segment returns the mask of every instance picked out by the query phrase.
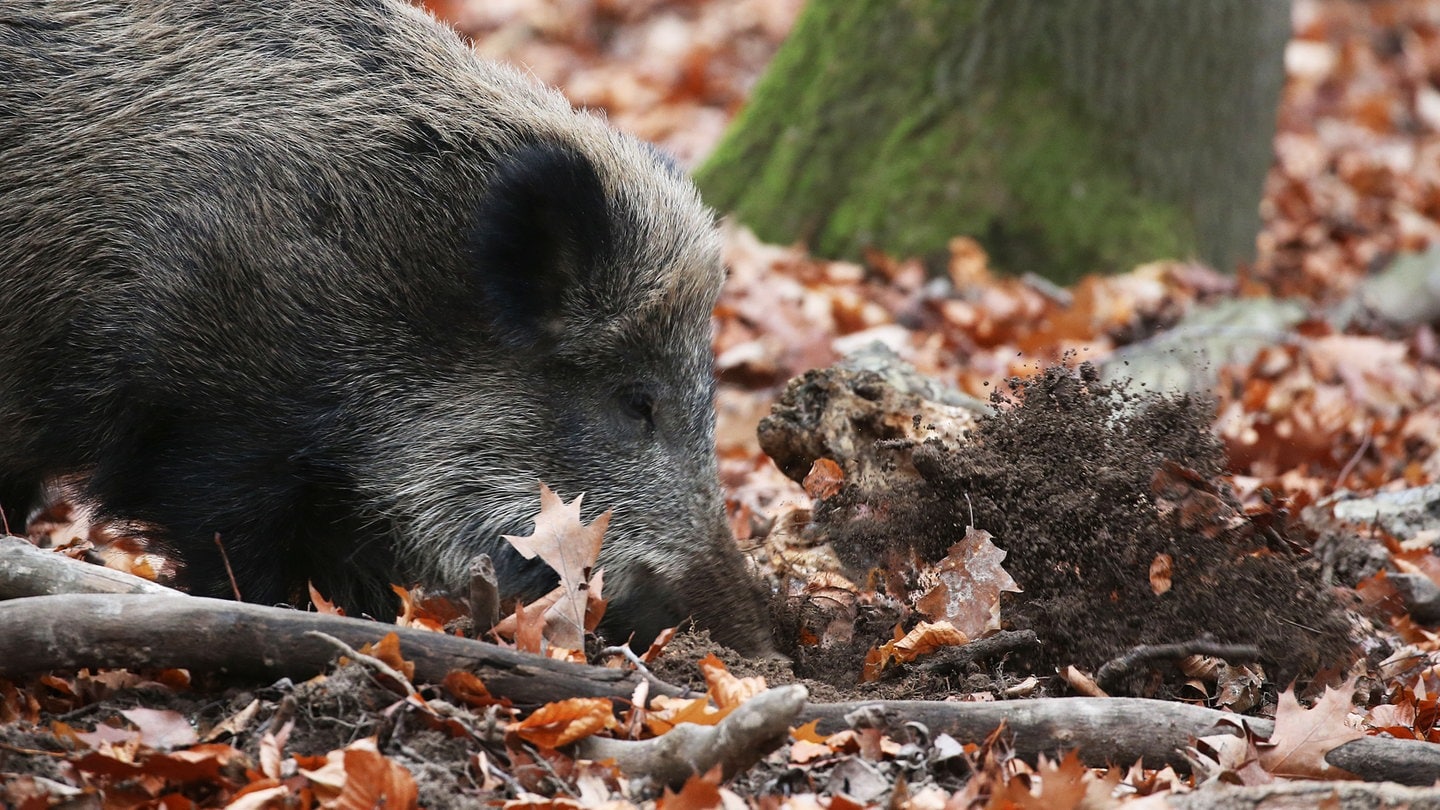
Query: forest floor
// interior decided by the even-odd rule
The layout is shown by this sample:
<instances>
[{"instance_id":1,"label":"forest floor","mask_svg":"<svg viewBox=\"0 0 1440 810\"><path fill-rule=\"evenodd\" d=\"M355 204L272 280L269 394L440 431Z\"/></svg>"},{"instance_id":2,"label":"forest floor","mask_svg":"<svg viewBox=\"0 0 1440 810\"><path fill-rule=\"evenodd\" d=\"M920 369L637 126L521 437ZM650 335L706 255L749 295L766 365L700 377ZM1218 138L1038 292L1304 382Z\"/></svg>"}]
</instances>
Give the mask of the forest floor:
<instances>
[{"instance_id":1,"label":"forest floor","mask_svg":"<svg viewBox=\"0 0 1440 810\"><path fill-rule=\"evenodd\" d=\"M936 728L886 729L857 715L842 731L800 727L776 751L730 775L692 778L676 791L632 786L611 764L586 762L535 728L598 723L595 705L558 700L523 719L450 683L419 694L468 706L464 731L353 660L306 682L238 682L176 670L60 672L0 687L0 806L367 806L382 793L391 804L597 807L647 801L680 806L1104 807L1112 803L1175 806L1223 785L1273 799L1306 779L1345 777L1324 753L1361 736L1440 743L1440 485L1440 288L1440 163L1440 7L1422 0L1297 0L1274 165L1267 180L1257 261L1231 274L1180 261L1161 261L1059 289L1034 272L999 276L975 241L958 235L938 275L915 259L874 254L861 264L818 260L799 246L763 245L736 223L725 226L730 278L716 313L720 462L733 529L760 574L774 584L777 643L789 661L748 662L695 633L680 633L649 667L661 682L694 690L694 704L626 715L624 733L659 735L676 716L712 724L766 686L804 683L813 702L924 700L979 704L1073 696L1132 696L1276 720L1274 736L1240 735L1238 745L1190 739L1176 766L1018 757L1023 741L1006 731L959 742ZM792 23L801 0L644 0L640 2L429 0L487 55L515 62L693 167L713 146ZM1331 786L1288 805L1387 806L1389 801L1440 804L1440 793L1352 794ZM62 540L75 528L40 521L29 532Z\"/></svg>"}]
</instances>

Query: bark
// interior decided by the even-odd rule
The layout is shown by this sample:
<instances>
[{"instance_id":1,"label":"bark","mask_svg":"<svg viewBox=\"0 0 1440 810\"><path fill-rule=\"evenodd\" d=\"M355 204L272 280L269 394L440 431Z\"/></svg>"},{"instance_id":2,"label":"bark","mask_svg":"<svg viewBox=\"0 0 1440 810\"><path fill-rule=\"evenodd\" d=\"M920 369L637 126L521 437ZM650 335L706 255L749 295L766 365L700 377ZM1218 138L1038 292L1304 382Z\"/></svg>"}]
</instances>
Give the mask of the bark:
<instances>
[{"instance_id":1,"label":"bark","mask_svg":"<svg viewBox=\"0 0 1440 810\"><path fill-rule=\"evenodd\" d=\"M1263 180L1270 161L1289 22L1289 0L916 0L811 0L736 122L697 178L709 200L773 242L806 241L821 254L854 258L868 245L899 254L937 254L958 233L977 237L1001 267L1065 282L1083 272L1125 270L1144 260L1195 255L1227 271L1253 254Z\"/></svg>"},{"instance_id":2,"label":"bark","mask_svg":"<svg viewBox=\"0 0 1440 810\"><path fill-rule=\"evenodd\" d=\"M38 548L22 538L10 536L0 536L0 599L68 593L138 593L179 594L174 590L127 573L97 565L85 564L55 552Z\"/></svg>"},{"instance_id":3,"label":"bark","mask_svg":"<svg viewBox=\"0 0 1440 810\"><path fill-rule=\"evenodd\" d=\"M946 733L961 742L979 742L1004 722L1018 756L1032 762L1039 753L1052 757L1074 748L1087 765L1127 764L1142 759L1147 767L1172 766L1183 772L1190 768L1181 751L1196 737L1235 732L1229 722L1243 722L1264 739L1274 732L1274 722L1180 703L1136 698L1042 698L989 703L947 703L927 701L883 701L808 705L799 717L802 722L820 718L818 729L824 735L846 728L845 715L875 705L885 714L888 728L898 729L910 720L924 724L932 734ZM1371 736L1339 745L1325 756L1327 762L1368 781L1387 781L1410 785L1431 785L1440 779L1440 744Z\"/></svg>"},{"instance_id":4,"label":"bark","mask_svg":"<svg viewBox=\"0 0 1440 810\"><path fill-rule=\"evenodd\" d=\"M1294 810L1310 810L1314 808L1333 807L1349 810L1377 810L1390 808L1412 810L1440 810L1440 787L1408 787L1387 783L1371 784L1338 782L1281 782L1267 785L1247 786L1213 785L1187 794L1171 794L1166 796L1166 806L1178 810Z\"/></svg>"},{"instance_id":5,"label":"bark","mask_svg":"<svg viewBox=\"0 0 1440 810\"><path fill-rule=\"evenodd\" d=\"M658 786L665 785L678 790L691 775L707 773L718 765L723 779L727 780L750 767L788 740L789 730L805 703L807 692L803 686L791 685L768 690L746 701L713 727L687 723L679 725L659 737L641 741L618 740L591 736L577 743L576 753L579 758L597 761L614 760L620 771L632 776L643 775Z\"/></svg>"}]
</instances>

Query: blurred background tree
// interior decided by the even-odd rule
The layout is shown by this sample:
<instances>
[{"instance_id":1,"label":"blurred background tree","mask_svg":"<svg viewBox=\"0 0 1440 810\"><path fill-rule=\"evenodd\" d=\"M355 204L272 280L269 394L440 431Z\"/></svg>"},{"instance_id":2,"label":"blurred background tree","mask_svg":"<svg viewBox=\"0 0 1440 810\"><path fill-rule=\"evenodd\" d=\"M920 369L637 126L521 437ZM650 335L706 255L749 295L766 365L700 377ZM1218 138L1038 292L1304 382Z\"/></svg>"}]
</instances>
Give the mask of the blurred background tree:
<instances>
[{"instance_id":1,"label":"blurred background tree","mask_svg":"<svg viewBox=\"0 0 1440 810\"><path fill-rule=\"evenodd\" d=\"M943 256L949 238L963 233L978 238L1002 270L1035 272L1062 283L1087 272L1113 272L1158 258L1197 258L1225 271L1254 256L1262 186L1269 165L1290 23L1289 0L811 0L719 148L697 173L706 198L772 242L803 241L822 256L858 258L867 246L900 255Z\"/></svg>"}]
</instances>

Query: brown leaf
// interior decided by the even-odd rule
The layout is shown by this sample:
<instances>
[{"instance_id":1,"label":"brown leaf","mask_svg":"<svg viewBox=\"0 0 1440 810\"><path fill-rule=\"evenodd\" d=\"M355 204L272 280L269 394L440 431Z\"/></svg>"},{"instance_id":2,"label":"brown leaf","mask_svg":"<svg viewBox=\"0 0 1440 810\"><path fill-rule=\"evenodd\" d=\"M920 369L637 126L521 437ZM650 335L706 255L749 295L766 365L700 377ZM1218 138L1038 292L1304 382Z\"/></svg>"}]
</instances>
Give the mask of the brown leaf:
<instances>
[{"instance_id":1,"label":"brown leaf","mask_svg":"<svg viewBox=\"0 0 1440 810\"><path fill-rule=\"evenodd\" d=\"M711 726L715 725L727 716L732 709L715 709L708 697L692 698L673 698L658 694L651 699L651 709L644 717L645 726L652 734L660 735L682 723Z\"/></svg>"},{"instance_id":2,"label":"brown leaf","mask_svg":"<svg viewBox=\"0 0 1440 810\"><path fill-rule=\"evenodd\" d=\"M577 587L586 583L598 556L611 513L607 511L588 526L581 520L580 511L583 493L567 504L545 484L540 483L541 510L534 518L536 531L530 536L504 536L526 559L539 558L559 574L563 582L568 582Z\"/></svg>"},{"instance_id":3,"label":"brown leaf","mask_svg":"<svg viewBox=\"0 0 1440 810\"><path fill-rule=\"evenodd\" d=\"M804 478L803 486L807 494L815 500L823 500L839 493L843 485L845 476L841 467L834 461L828 458L819 458L813 462L810 470Z\"/></svg>"},{"instance_id":4,"label":"brown leaf","mask_svg":"<svg viewBox=\"0 0 1440 810\"><path fill-rule=\"evenodd\" d=\"M1173 558L1168 554L1159 552L1151 562L1149 573L1149 579L1152 591L1157 596L1168 592L1172 586Z\"/></svg>"},{"instance_id":5,"label":"brown leaf","mask_svg":"<svg viewBox=\"0 0 1440 810\"><path fill-rule=\"evenodd\" d=\"M307 587L311 601L317 613L329 615L345 616L344 610L332 602L326 599L316 588L313 583L307 581Z\"/></svg>"},{"instance_id":6,"label":"brown leaf","mask_svg":"<svg viewBox=\"0 0 1440 810\"><path fill-rule=\"evenodd\" d=\"M720 786L722 770L721 765L717 765L704 775L696 774L688 778L678 793L674 793L667 787L656 807L660 810L707 810L725 806Z\"/></svg>"},{"instance_id":7,"label":"brown leaf","mask_svg":"<svg viewBox=\"0 0 1440 810\"><path fill-rule=\"evenodd\" d=\"M443 680L442 685L449 693L467 705L472 706L488 706L499 702L488 691L481 679L472 673L460 670L455 670L448 673Z\"/></svg>"},{"instance_id":8,"label":"brown leaf","mask_svg":"<svg viewBox=\"0 0 1440 810\"><path fill-rule=\"evenodd\" d=\"M159 710L140 707L122 710L121 714L139 729L143 744L153 748L162 749L176 748L195 744L198 740L197 734L187 719L181 713L171 710Z\"/></svg>"},{"instance_id":9,"label":"brown leaf","mask_svg":"<svg viewBox=\"0 0 1440 810\"><path fill-rule=\"evenodd\" d=\"M723 710L733 709L750 698L768 689L764 677L750 677L740 678L731 674L717 656L711 653L697 663L707 684L709 694L716 706Z\"/></svg>"},{"instance_id":10,"label":"brown leaf","mask_svg":"<svg viewBox=\"0 0 1440 810\"><path fill-rule=\"evenodd\" d=\"M809 740L796 740L791 743L789 753L789 760L792 764L803 765L825 758L833 756L837 753L828 745L823 742L813 742Z\"/></svg>"},{"instance_id":11,"label":"brown leaf","mask_svg":"<svg viewBox=\"0 0 1440 810\"><path fill-rule=\"evenodd\" d=\"M947 623L968 638L975 638L1000 627L1000 592L1020 592L1020 588L1000 564L1007 553L993 544L989 532L967 526L965 538L951 546L946 557L936 566L937 584L919 598L916 608L934 621Z\"/></svg>"},{"instance_id":12,"label":"brown leaf","mask_svg":"<svg viewBox=\"0 0 1440 810\"><path fill-rule=\"evenodd\" d=\"M641 656L641 660L648 664L652 663L663 653L665 648L673 639L677 632L677 628L671 627L661 631L657 636L645 653Z\"/></svg>"},{"instance_id":13,"label":"brown leaf","mask_svg":"<svg viewBox=\"0 0 1440 810\"><path fill-rule=\"evenodd\" d=\"M1275 723L1275 731L1269 740L1257 743L1261 765L1270 773L1279 776L1306 778L1351 779L1358 777L1326 762L1325 754L1343 744L1364 736L1363 732L1347 724L1346 720L1352 709L1351 699L1355 690L1356 677L1352 677L1336 689L1328 689L1309 710L1301 707L1291 687L1279 695Z\"/></svg>"},{"instance_id":14,"label":"brown leaf","mask_svg":"<svg viewBox=\"0 0 1440 810\"><path fill-rule=\"evenodd\" d=\"M413 681L415 669L414 663L405 659L400 650L398 634L391 632L385 635L379 642L364 645L359 651L363 654L369 655L380 660Z\"/></svg>"},{"instance_id":15,"label":"brown leaf","mask_svg":"<svg viewBox=\"0 0 1440 810\"><path fill-rule=\"evenodd\" d=\"M603 698L572 698L546 704L521 721L511 724L510 729L527 741L546 748L558 748L607 729L616 728L618 724L614 716L611 701Z\"/></svg>"},{"instance_id":16,"label":"brown leaf","mask_svg":"<svg viewBox=\"0 0 1440 810\"><path fill-rule=\"evenodd\" d=\"M535 517L535 532L528 536L503 536L527 559L539 558L559 574L563 595L546 613L548 618L546 636L555 645L573 650L583 649L590 584L605 532L612 513L608 510L587 526L581 519L580 512L583 494L568 504L542 482L540 486L541 510Z\"/></svg>"},{"instance_id":17,"label":"brown leaf","mask_svg":"<svg viewBox=\"0 0 1440 810\"><path fill-rule=\"evenodd\" d=\"M390 810L404 810L417 807L418 787L407 769L379 753L373 739L363 739L346 748L342 757L346 779L339 797L329 806L341 810L373 810L381 807Z\"/></svg>"},{"instance_id":18,"label":"brown leaf","mask_svg":"<svg viewBox=\"0 0 1440 810\"><path fill-rule=\"evenodd\" d=\"M543 610L532 607L527 609L523 604L517 602L514 617L514 636L516 648L521 651L536 654L543 654L543 644L545 623ZM507 622L502 621L502 627Z\"/></svg>"},{"instance_id":19,"label":"brown leaf","mask_svg":"<svg viewBox=\"0 0 1440 810\"><path fill-rule=\"evenodd\" d=\"M883 670L892 663L905 663L943 647L963 645L970 640L947 621L934 622L921 622L909 632L868 653L862 671L862 682L871 682L877 679Z\"/></svg>"},{"instance_id":20,"label":"brown leaf","mask_svg":"<svg viewBox=\"0 0 1440 810\"><path fill-rule=\"evenodd\" d=\"M797 741L804 741L814 743L822 743L826 740L825 736L818 733L818 727L819 719L815 719L791 730L790 734L792 738Z\"/></svg>"},{"instance_id":21,"label":"brown leaf","mask_svg":"<svg viewBox=\"0 0 1440 810\"><path fill-rule=\"evenodd\" d=\"M1089 806L1105 806L1109 803L1111 791L1119 784L1121 774L1117 770L1103 778L1097 776L1079 760L1078 753L1072 749L1060 762L1054 762L1041 755L1034 775L1039 780L1014 777L1009 779L993 794L990 807L1033 808L1037 810L1069 810Z\"/></svg>"}]
</instances>

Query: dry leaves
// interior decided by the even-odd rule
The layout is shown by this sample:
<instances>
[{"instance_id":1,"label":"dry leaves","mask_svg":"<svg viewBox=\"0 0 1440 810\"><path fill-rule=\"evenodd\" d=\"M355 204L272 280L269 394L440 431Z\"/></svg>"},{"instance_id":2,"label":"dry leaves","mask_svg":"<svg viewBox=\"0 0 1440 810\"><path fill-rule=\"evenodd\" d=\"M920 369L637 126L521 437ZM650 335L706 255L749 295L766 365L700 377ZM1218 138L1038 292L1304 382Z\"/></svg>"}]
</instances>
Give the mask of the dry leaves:
<instances>
[{"instance_id":1,"label":"dry leaves","mask_svg":"<svg viewBox=\"0 0 1440 810\"><path fill-rule=\"evenodd\" d=\"M757 452L753 429L782 381L872 340L882 341L929 376L982 398L1011 375L1026 375L1073 352L1092 361L1171 323L1197 303L1237 295L1294 295L1323 306L1342 299L1393 251L1440 243L1440 23L1431 4L1420 2L1325 3L1297 0L1297 37L1286 54L1289 81L1264 208L1259 261L1237 281L1185 263L1162 262L1057 290L1028 279L995 277L976 241L958 236L945 259L945 279L931 283L920 261L873 254L863 265L816 260L797 247L767 246L738 229L726 235L731 278L716 312L721 466L733 526L744 541L784 534L793 544L771 555L802 578L794 589L835 607L801 642L831 651L851 642L857 617L891 606L800 552L810 500L829 498L843 478L838 466L817 465L801 491ZM1314 317L1246 364L1221 369L1217 430L1227 444L1246 511L1286 519L1339 488L1365 489L1440 481L1440 342L1432 323L1402 332L1336 327ZM256 733L258 697L198 734L185 716L167 709L92 710L120 690L188 688L170 674L90 673L0 684L0 724L44 732L74 748L29 755L62 766L56 780L6 772L0 801L26 808L105 797L110 806L178 806L182 797L200 794L235 808L415 806L412 775L369 737L314 757L287 751L291 723L267 729L252 763L239 747L217 742ZM615 123L663 143L690 165L709 149L791 22L800 1L589 3L430 1L490 54L501 55L564 87L576 103L606 110ZM1338 775L1324 753L1368 731L1440 743L1440 637L1408 616L1381 575L1360 590L1391 617L1396 652L1376 672L1386 702L1352 711L1349 683L1304 709L1292 691L1282 692L1272 739L1223 735L1195 743L1200 778L1243 784ZM1187 786L1172 770L1085 770L1074 757L1029 767L1005 748L1002 731L978 747L938 736L920 753L963 766L970 779L958 793L878 781L890 795L860 800L817 778L847 760L893 764L909 746L870 729L823 736L813 727L796 729L786 765L804 774L785 806L839 810L871 804L911 807L1108 807L1116 790L1154 799ZM968 535L936 568L914 604L927 619L871 653L866 677L992 629L1007 577L994 550ZM597 619L595 563L605 519L585 527L578 506L544 494L535 534L520 541L561 572L562 585L550 600L519 608L511 626L521 648L581 646L581 629ZM598 807L622 800L616 775L587 771L562 757L528 762L480 749L465 769L467 778L516 807ZM713 723L764 686L705 661L706 697L656 700L633 709L647 733L660 734L682 722ZM524 744L549 748L615 728L612 705L583 699L550 704L508 726ZM82 537L73 554L105 553L117 567L164 572L133 537L58 511L30 527L61 541ZM1234 508L1175 469L1157 477L1155 498L1185 522L1235 518ZM1190 660L1197 693L1219 705L1248 706L1260 691L1255 672ZM666 808L730 805L740 800L711 774L659 799ZM1388 567L1435 576L1435 554L1374 533ZM456 672L443 685L453 699L481 711L500 710L480 678ZM1166 554L1136 571L1158 595L1184 579ZM445 624L404 592L401 623L435 628ZM86 730L47 720L84 709L96 718ZM568 794L532 790L552 778L588 786ZM399 653L382 642L371 654L405 672ZM857 767L841 785L877 784ZM794 519L770 525L785 508Z\"/></svg>"}]
</instances>

